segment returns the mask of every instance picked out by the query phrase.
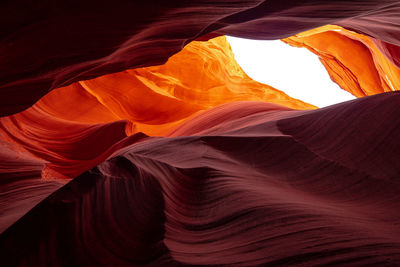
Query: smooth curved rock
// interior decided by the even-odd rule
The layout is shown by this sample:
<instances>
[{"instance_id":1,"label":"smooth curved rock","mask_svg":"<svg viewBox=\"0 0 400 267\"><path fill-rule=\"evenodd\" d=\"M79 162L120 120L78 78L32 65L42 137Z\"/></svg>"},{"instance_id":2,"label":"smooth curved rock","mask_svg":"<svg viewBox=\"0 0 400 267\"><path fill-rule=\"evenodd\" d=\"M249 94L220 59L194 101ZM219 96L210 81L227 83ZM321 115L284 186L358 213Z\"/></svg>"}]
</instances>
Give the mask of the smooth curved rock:
<instances>
[{"instance_id":1,"label":"smooth curved rock","mask_svg":"<svg viewBox=\"0 0 400 267\"><path fill-rule=\"evenodd\" d=\"M103 76L95 79L75 83L67 87L57 89L42 98L34 107L52 116L75 122L92 123L102 123L125 119L131 121L135 126L135 131L140 131L150 135L163 135L187 118L196 113L224 103L236 101L264 101L279 104L296 109L314 109L314 106L290 97L283 92L272 87L253 80L245 74L236 61L229 44L224 37L218 37L205 42L192 42L181 51L169 59L167 63L162 65L135 69ZM86 103L77 107L76 103Z\"/></svg>"},{"instance_id":2,"label":"smooth curved rock","mask_svg":"<svg viewBox=\"0 0 400 267\"><path fill-rule=\"evenodd\" d=\"M251 80L236 63L224 37L207 40L224 34L259 39L282 39L329 23L345 27L342 33L320 32L309 39L309 48L326 51L324 61L334 79L344 88L359 96L394 90L398 86L400 5L396 0L328 0L178 1L44 1L34 2L21 0L0 3L0 116L29 110L0 119L0 265L7 266L261 266L369 265L374 266L400 266L400 191L398 154L400 150L400 93L393 92L363 98L316 110L308 104L291 98L275 89ZM343 48L350 48L358 57L351 58ZM321 41L333 39L331 51ZM351 78L340 75L346 68Z\"/></svg>"},{"instance_id":3,"label":"smooth curved rock","mask_svg":"<svg viewBox=\"0 0 400 267\"><path fill-rule=\"evenodd\" d=\"M125 130L129 122L125 121L117 121L109 123L99 124L84 124L67 121L52 117L38 109L32 108L29 111L0 119L0 132L3 137L2 139L16 144L15 146L21 151L27 152L47 162L46 167L41 174L44 179L64 179L73 178L103 161L116 150L123 146L122 140L127 136Z\"/></svg>"},{"instance_id":4,"label":"smooth curved rock","mask_svg":"<svg viewBox=\"0 0 400 267\"><path fill-rule=\"evenodd\" d=\"M343 0L337 1L317 0L267 0L229 1L212 1L204 0L182 1L132 1L124 0L102 1L75 1L65 0L55 3L47 1L32 2L24 0L6 1L0 5L0 63L0 116L10 115L21 111L31 106L44 95L55 88L66 86L75 82L134 68L161 64L191 41L208 34L227 34L239 37L259 39L281 39L310 29L328 24L337 24L371 36L394 45L400 45L400 37L398 32L399 18L399 4L397 0Z\"/></svg>"},{"instance_id":5,"label":"smooth curved rock","mask_svg":"<svg viewBox=\"0 0 400 267\"><path fill-rule=\"evenodd\" d=\"M295 47L304 47L319 56L320 61L324 65L333 81L337 83L340 87L358 97L393 91L400 89L400 67L392 63L400 59L399 55L395 54L397 50L384 50L384 43L373 38L344 29L338 26L329 25L305 32L283 39L284 42ZM391 45L390 47L398 47Z\"/></svg>"},{"instance_id":6,"label":"smooth curved rock","mask_svg":"<svg viewBox=\"0 0 400 267\"><path fill-rule=\"evenodd\" d=\"M388 93L355 100L313 111L296 111L265 103L244 102L225 105L223 109L216 108L205 113L198 120L207 131L199 129L193 136L154 138L128 146L116 153L113 157L81 175L47 198L4 232L0 238L0 254L6 264L64 266L86 265L155 266L210 265L241 266L280 266L353 265L395 266L400 264L400 231L399 226L400 192L398 154L400 146L399 137L400 93ZM227 113L246 109L248 114L229 119L222 119ZM228 131L230 123L236 125L236 129ZM212 125L219 120L217 129Z\"/></svg>"},{"instance_id":7,"label":"smooth curved rock","mask_svg":"<svg viewBox=\"0 0 400 267\"><path fill-rule=\"evenodd\" d=\"M0 132L0 234L24 215L32 208L49 195L64 185L67 182L56 179L50 180L44 180L41 175L46 161L34 157L27 152L22 150L18 145L6 141L6 138Z\"/></svg>"},{"instance_id":8,"label":"smooth curved rock","mask_svg":"<svg viewBox=\"0 0 400 267\"><path fill-rule=\"evenodd\" d=\"M236 62L229 45L225 37L219 37L205 42L193 42L169 60L165 65L142 68L104 76L91 80L75 83L67 87L57 89L44 97L30 109L12 116L0 118L0 132L4 134L0 139L15 143L19 150L28 152L47 162L42 174L43 179L70 179L95 166L104 160L111 154L126 144L122 141L126 136L143 132L149 136L166 135L197 114L215 106L228 102L243 100L255 100L272 102L299 109L315 108L314 106L292 98L276 89L253 80L246 75Z\"/></svg>"}]
</instances>

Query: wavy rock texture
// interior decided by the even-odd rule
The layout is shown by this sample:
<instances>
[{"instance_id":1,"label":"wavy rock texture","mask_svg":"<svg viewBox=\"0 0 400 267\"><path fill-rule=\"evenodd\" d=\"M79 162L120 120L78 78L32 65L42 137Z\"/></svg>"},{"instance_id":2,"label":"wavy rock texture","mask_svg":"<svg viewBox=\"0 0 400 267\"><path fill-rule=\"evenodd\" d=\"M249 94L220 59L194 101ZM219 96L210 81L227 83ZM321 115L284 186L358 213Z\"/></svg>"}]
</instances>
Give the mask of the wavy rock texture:
<instances>
[{"instance_id":1,"label":"wavy rock texture","mask_svg":"<svg viewBox=\"0 0 400 267\"><path fill-rule=\"evenodd\" d=\"M0 131L6 136L4 140L17 144L18 149L22 151L27 151L39 158L49 162L42 174L43 179L66 178L73 178L89 168L95 166L104 160L116 150L124 146L122 141L126 136L125 130L127 121L120 121L104 124L83 124L73 123L48 116L33 108L30 112L15 115L11 117L2 118Z\"/></svg>"},{"instance_id":2,"label":"wavy rock texture","mask_svg":"<svg viewBox=\"0 0 400 267\"><path fill-rule=\"evenodd\" d=\"M320 60L327 70L330 76L340 87L358 97L397 90L400 86L400 68L393 63L400 59L399 55L380 52L382 48L376 39L360 34L346 30L338 26L329 25L298 34L282 40L287 44L298 47L304 47L319 56Z\"/></svg>"},{"instance_id":3,"label":"wavy rock texture","mask_svg":"<svg viewBox=\"0 0 400 267\"><path fill-rule=\"evenodd\" d=\"M400 146L399 137L400 93L388 93L348 102L313 111L297 111L262 102L236 102L209 110L180 128L181 137L153 138L127 147L93 169L84 173L43 201L3 233L0 240L2 258L13 264L50 266L109 265L127 266L148 264L152 266L210 265L247 266L257 265L270 266L314 266L319 265L342 266L346 265L393 266L400 264L400 191L398 153ZM194 130L192 125L203 125Z\"/></svg>"},{"instance_id":4,"label":"wavy rock texture","mask_svg":"<svg viewBox=\"0 0 400 267\"><path fill-rule=\"evenodd\" d=\"M400 4L393 0L374 1L370 0L226 1L56 1L19 1L0 3L0 115L18 114L0 118L0 266L238 266L393 266L400 265L400 166L398 159L400 148L400 93L392 92L367 97L317 110L313 106L290 97L272 87L251 80L237 64L224 37L208 39L225 34L258 39L284 39L292 45L306 47L318 54L334 81L358 97L396 90L399 84ZM328 24L340 25L313 29Z\"/></svg>"},{"instance_id":5,"label":"wavy rock texture","mask_svg":"<svg viewBox=\"0 0 400 267\"><path fill-rule=\"evenodd\" d=\"M284 93L270 86L255 81L246 75L235 60L230 46L225 37L218 37L205 42L192 42L181 51L169 59L167 63L162 65L135 69L103 76L95 79L80 82L54 91L42 98L34 107L42 110L52 116L76 122L91 123L102 123L125 119L135 124L135 130L151 135L164 135L170 128L195 113L228 102L249 100L254 101L266 101L297 109L314 109L314 106L288 96ZM75 107L77 101L84 101L85 105Z\"/></svg>"},{"instance_id":6,"label":"wavy rock texture","mask_svg":"<svg viewBox=\"0 0 400 267\"><path fill-rule=\"evenodd\" d=\"M45 167L46 161L34 157L25 151L22 151L20 147L12 143L6 141L6 139L0 132L0 234L17 220L25 214L42 200L65 184L67 182L58 179L48 180L44 180L41 176L43 168Z\"/></svg>"},{"instance_id":7,"label":"wavy rock texture","mask_svg":"<svg viewBox=\"0 0 400 267\"><path fill-rule=\"evenodd\" d=\"M396 0L342 0L338 1L322 0L276 0L216 1L203 0L183 1L132 1L124 0L102 1L77 1L63 0L55 2L18 0L2 2L0 8L0 105L0 115L4 116L16 113L30 107L50 90L84 80L128 69L161 64L191 41L208 34L223 34L256 39L281 39L317 27L329 24L337 24L368 35L383 41L382 45L389 55L398 52L397 47L400 43L400 36L398 32L400 3Z\"/></svg>"},{"instance_id":8,"label":"wavy rock texture","mask_svg":"<svg viewBox=\"0 0 400 267\"><path fill-rule=\"evenodd\" d=\"M72 178L104 161L112 153L125 146L144 139L145 135L139 134L128 140L123 140L126 136L125 131L126 121L119 121L106 124L94 124L90 125L74 123L54 118L33 108L30 111L1 119L0 132L0 233L3 231L51 193L58 189Z\"/></svg>"},{"instance_id":9,"label":"wavy rock texture","mask_svg":"<svg viewBox=\"0 0 400 267\"><path fill-rule=\"evenodd\" d=\"M43 179L54 179L73 178L103 161L112 153L127 144L120 141L128 135L140 132L153 136L158 135L166 135L195 114L224 103L242 100L255 100L283 104L291 108L302 109L312 109L314 106L292 98L278 90L250 79L237 64L225 37L219 37L206 42L193 42L163 65L132 70L100 77L92 80L84 81L56 90L44 97L30 109L15 115L0 118L0 131L7 138L3 139L13 143L22 151L26 151L47 162L46 169L42 173Z\"/></svg>"},{"instance_id":10,"label":"wavy rock texture","mask_svg":"<svg viewBox=\"0 0 400 267\"><path fill-rule=\"evenodd\" d=\"M1 167L2 216L0 231L2 232L45 197L56 190L70 179L99 164L116 151L134 142L143 141L146 137L142 132L152 135L164 135L198 113L220 104L240 100L260 100L274 102L300 109L313 108L313 106L292 98L273 88L250 79L237 64L225 37L219 37L206 42L193 42L163 65L132 70L74 84L54 91L42 99L31 108L21 113L0 119L1 149L3 163ZM20 155L29 156L29 162L20 159ZM33 171L31 162L40 162ZM125 138L136 133L135 138ZM10 174L10 166L14 166ZM31 172L35 173L33 180ZM27 168L30 172L22 171Z\"/></svg>"}]
</instances>

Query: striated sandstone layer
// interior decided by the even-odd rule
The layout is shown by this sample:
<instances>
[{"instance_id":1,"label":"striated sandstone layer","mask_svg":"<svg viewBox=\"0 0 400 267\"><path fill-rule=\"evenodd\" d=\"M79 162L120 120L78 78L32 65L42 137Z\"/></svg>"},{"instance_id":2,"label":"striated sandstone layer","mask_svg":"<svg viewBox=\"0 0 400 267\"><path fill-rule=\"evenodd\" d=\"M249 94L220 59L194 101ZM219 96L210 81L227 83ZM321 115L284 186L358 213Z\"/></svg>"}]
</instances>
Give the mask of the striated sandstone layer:
<instances>
[{"instance_id":1,"label":"striated sandstone layer","mask_svg":"<svg viewBox=\"0 0 400 267\"><path fill-rule=\"evenodd\" d=\"M247 76L235 60L230 46L225 37L221 36L205 42L192 42L181 51L173 56L163 65L127 70L123 72L101 76L95 79L80 82L54 91L42 98L35 106L55 116L68 120L83 122L107 122L121 119L125 119L134 123L137 131L141 131L151 135L163 135L167 130L160 130L172 122L171 126L197 112L228 102L249 100L254 101L265 101L283 105L295 109L314 109L314 106L288 96L283 92L272 87L253 80ZM84 100L89 104L73 109L77 101Z\"/></svg>"},{"instance_id":2,"label":"striated sandstone layer","mask_svg":"<svg viewBox=\"0 0 400 267\"><path fill-rule=\"evenodd\" d=\"M172 137L155 137L127 146L96 167L84 173L48 197L5 231L0 238L0 251L4 264L29 266L106 266L111 264L121 266L185 266L189 265L232 266L326 266L395 266L400 264L400 193L398 154L400 147L399 134L400 94L396 92L372 96L312 111L298 111L262 102L236 102L213 108L181 126Z\"/></svg>"},{"instance_id":3,"label":"striated sandstone layer","mask_svg":"<svg viewBox=\"0 0 400 267\"><path fill-rule=\"evenodd\" d=\"M44 97L28 110L11 116L0 118L0 133L3 133L4 139L15 144L20 151L29 152L40 159L48 162L42 174L43 179L64 178L73 178L103 161L112 153L122 147L120 141L128 135L140 132L150 136L166 135L185 121L197 114L223 103L238 101L262 101L281 104L294 109L314 109L314 106L288 96L279 90L253 80L246 75L234 59L233 54L225 37L218 37L205 42L193 42L180 52L172 57L163 65L136 69L107 75L94 79L80 82L55 90Z\"/></svg>"},{"instance_id":4,"label":"striated sandstone layer","mask_svg":"<svg viewBox=\"0 0 400 267\"><path fill-rule=\"evenodd\" d=\"M31 1L19 0L0 3L0 117L0 150L0 266L363 266L400 266L400 166L398 158L400 150L400 96L398 92L400 57L400 3L396 0L319 0L169 1ZM250 79L235 61L224 34L255 39L282 39L293 46L306 47L318 55L333 79L344 89L361 98L321 109L290 97L278 90Z\"/></svg>"},{"instance_id":5,"label":"striated sandstone layer","mask_svg":"<svg viewBox=\"0 0 400 267\"><path fill-rule=\"evenodd\" d=\"M324 65L333 81L337 83L340 87L358 97L393 91L400 89L400 66L393 63L400 59L398 56L388 54L383 52L376 39L344 29L338 26L329 25L321 27L283 39L284 42L295 47L304 47L319 56L320 61Z\"/></svg>"},{"instance_id":6,"label":"striated sandstone layer","mask_svg":"<svg viewBox=\"0 0 400 267\"><path fill-rule=\"evenodd\" d=\"M129 69L162 64L170 57L192 41L205 35L229 35L257 39L281 39L310 29L328 24L336 24L373 37L382 41L379 46L386 55L399 55L400 36L398 29L400 22L400 3L396 0L342 0L338 1L322 0L274 0L216 1L203 0L181 1L131 1L127 0L99 1L88 0L84 1L63 0L55 2L18 0L1 2L0 10L0 116L10 115L27 109L48 92L56 88L66 86L75 82Z\"/></svg>"}]
</instances>

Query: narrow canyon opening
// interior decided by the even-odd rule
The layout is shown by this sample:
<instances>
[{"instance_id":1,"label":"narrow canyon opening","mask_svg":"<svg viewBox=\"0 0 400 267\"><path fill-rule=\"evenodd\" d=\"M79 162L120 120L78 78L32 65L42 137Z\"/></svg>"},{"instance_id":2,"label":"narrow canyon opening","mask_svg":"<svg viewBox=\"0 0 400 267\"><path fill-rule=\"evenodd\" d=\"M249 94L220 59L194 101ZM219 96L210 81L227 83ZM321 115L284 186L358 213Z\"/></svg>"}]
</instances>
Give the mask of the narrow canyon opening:
<instances>
[{"instance_id":1,"label":"narrow canyon opening","mask_svg":"<svg viewBox=\"0 0 400 267\"><path fill-rule=\"evenodd\" d=\"M293 47L279 40L254 40L227 36L227 39L230 44L236 60L243 70L253 79L257 81L274 87L284 92L290 96L311 104L318 107L323 107L353 99L356 99L352 94L342 89L330 79L329 74L319 60L318 56L303 48Z\"/></svg>"}]
</instances>

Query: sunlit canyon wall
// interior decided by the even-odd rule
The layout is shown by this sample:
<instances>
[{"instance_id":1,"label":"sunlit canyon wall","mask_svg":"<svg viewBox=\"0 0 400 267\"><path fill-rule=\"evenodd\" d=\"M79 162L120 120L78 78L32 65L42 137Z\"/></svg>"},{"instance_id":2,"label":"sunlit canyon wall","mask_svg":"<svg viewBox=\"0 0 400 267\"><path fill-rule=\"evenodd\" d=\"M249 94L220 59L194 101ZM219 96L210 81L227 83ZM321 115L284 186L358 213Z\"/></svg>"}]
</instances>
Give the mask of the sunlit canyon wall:
<instances>
[{"instance_id":1,"label":"sunlit canyon wall","mask_svg":"<svg viewBox=\"0 0 400 267\"><path fill-rule=\"evenodd\" d=\"M274 1L20 1L0 3L0 114L0 266L353 266L400 266L400 120L399 72L400 68L400 4L396 1L326 1L322 0ZM289 96L275 88L252 80L236 62L224 35L255 39L280 39L289 45L306 48L318 55L333 81L359 99L320 109Z\"/></svg>"}]
</instances>

